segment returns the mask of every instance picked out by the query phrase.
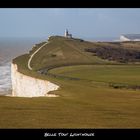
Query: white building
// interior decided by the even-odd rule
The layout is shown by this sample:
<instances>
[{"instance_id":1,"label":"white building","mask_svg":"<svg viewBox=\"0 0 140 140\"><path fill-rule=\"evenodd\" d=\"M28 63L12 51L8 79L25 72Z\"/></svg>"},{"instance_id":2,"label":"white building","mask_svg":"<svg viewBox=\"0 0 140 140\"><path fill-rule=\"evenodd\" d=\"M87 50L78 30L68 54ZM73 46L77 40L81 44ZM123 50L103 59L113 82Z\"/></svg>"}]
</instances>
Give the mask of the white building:
<instances>
[{"instance_id":1,"label":"white building","mask_svg":"<svg viewBox=\"0 0 140 140\"><path fill-rule=\"evenodd\" d=\"M140 41L140 34L125 34L123 35L120 36L120 41Z\"/></svg>"},{"instance_id":2,"label":"white building","mask_svg":"<svg viewBox=\"0 0 140 140\"><path fill-rule=\"evenodd\" d=\"M66 28L64 36L67 38L72 38L72 34L69 34L67 29Z\"/></svg>"}]
</instances>

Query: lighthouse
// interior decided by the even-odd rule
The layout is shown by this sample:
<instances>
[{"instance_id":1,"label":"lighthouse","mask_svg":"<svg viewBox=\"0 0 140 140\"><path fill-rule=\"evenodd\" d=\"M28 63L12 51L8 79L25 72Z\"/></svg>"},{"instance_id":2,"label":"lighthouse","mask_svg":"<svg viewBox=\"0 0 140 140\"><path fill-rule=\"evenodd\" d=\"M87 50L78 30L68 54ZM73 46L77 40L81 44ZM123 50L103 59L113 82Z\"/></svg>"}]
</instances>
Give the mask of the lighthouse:
<instances>
[{"instance_id":1,"label":"lighthouse","mask_svg":"<svg viewBox=\"0 0 140 140\"><path fill-rule=\"evenodd\" d=\"M72 34L69 34L68 29L66 29L65 32L64 36L67 38L72 38Z\"/></svg>"}]
</instances>

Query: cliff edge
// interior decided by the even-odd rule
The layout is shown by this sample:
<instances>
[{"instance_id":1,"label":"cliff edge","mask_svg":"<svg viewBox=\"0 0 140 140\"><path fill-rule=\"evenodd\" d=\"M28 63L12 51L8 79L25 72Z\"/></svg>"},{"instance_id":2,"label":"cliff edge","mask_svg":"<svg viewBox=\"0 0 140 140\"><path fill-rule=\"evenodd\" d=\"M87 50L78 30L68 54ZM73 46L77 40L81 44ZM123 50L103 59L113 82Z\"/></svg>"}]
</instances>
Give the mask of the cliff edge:
<instances>
[{"instance_id":1,"label":"cliff edge","mask_svg":"<svg viewBox=\"0 0 140 140\"><path fill-rule=\"evenodd\" d=\"M36 97L43 96L52 97L56 97L56 95L52 94L47 94L51 91L57 90L60 87L55 84L51 83L50 81L39 79L25 75L19 72L18 71L18 66L15 64L11 64L11 70L12 86L12 94L13 96L24 97Z\"/></svg>"}]
</instances>

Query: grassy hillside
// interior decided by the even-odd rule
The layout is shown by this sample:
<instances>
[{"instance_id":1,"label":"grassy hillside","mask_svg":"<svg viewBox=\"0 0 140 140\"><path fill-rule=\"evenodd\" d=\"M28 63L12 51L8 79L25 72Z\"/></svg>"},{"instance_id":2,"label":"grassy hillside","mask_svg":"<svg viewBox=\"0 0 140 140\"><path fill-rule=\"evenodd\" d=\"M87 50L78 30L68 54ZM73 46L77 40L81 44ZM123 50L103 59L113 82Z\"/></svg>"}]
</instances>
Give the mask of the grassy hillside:
<instances>
[{"instance_id":1,"label":"grassy hillside","mask_svg":"<svg viewBox=\"0 0 140 140\"><path fill-rule=\"evenodd\" d=\"M56 68L49 71L49 73L54 75L56 78L65 79L63 78L67 79L80 80L84 81L88 83L92 83L100 85L105 85L109 87L119 88L136 89L140 89L140 66L138 65L80 65L76 66L71 66Z\"/></svg>"},{"instance_id":2,"label":"grassy hillside","mask_svg":"<svg viewBox=\"0 0 140 140\"><path fill-rule=\"evenodd\" d=\"M89 47L93 48L99 45L97 43L93 43L81 40L82 39L69 39L59 36L53 36L48 39L48 41L49 43L44 46L38 53L36 53L32 59L31 64L32 69L33 67L33 71L30 71L27 66L30 56L42 45L46 43L45 41L41 43L37 44L35 44L29 53L18 57L13 60L13 64L14 63L18 65L18 70L24 74L39 78L45 79L46 77L45 75L43 76L36 72L37 71L41 69L47 68L60 66L67 65L86 64L116 64L116 62L114 61L110 61L103 59L102 59L97 56L93 56L92 54L84 50Z\"/></svg>"},{"instance_id":3,"label":"grassy hillside","mask_svg":"<svg viewBox=\"0 0 140 140\"><path fill-rule=\"evenodd\" d=\"M89 82L83 80L79 80L57 79L56 77L56 81L62 86L59 90L51 92L60 95L56 98L49 98L45 97L33 98L4 97L0 97L0 111L2 114L0 120L0 128L140 128L140 110L139 112L140 104L140 94L139 90L123 89L115 89L107 86L101 83L97 83L93 81ZM129 80L132 79L130 75Z\"/></svg>"},{"instance_id":4,"label":"grassy hillside","mask_svg":"<svg viewBox=\"0 0 140 140\"><path fill-rule=\"evenodd\" d=\"M51 36L48 40L48 44L47 44L32 58L31 65L31 66L35 72L36 71L44 68L61 66L65 65L82 64L115 64L131 62L140 62L140 46L139 48L140 43L138 42L122 42L124 43L116 42L90 42L79 39L70 39L59 36ZM27 63L30 56L42 45L46 43L45 41L44 41L34 46L29 53L23 56L20 56L13 60L13 62L18 64L22 69L24 68L27 72Z\"/></svg>"},{"instance_id":5,"label":"grassy hillside","mask_svg":"<svg viewBox=\"0 0 140 140\"><path fill-rule=\"evenodd\" d=\"M52 94L57 94L60 96L56 98L43 98L45 97L34 98L0 97L0 112L2 112L0 123L0 128L140 128L140 110L139 112L140 104L140 65L132 61L131 64L118 61L116 55L112 55L114 59L110 60L106 54L108 51L112 52L112 48L117 48L118 51L126 50L130 51L124 51L119 57L125 58L124 53L133 52L139 54L140 46L140 42L122 42L124 43L116 42L89 42L78 39L68 39L58 36L53 36L48 39L49 43L40 50L32 59L31 64L33 70L28 70L27 63L30 57L44 42L35 45L29 53L18 57L12 61L18 65L18 70L23 73L35 77L52 81L60 86L59 90L50 92ZM87 49L94 49L98 48L102 50L103 46L107 51L100 51L107 57L102 59L96 52L85 51ZM43 70L44 73L48 68L52 68L45 74L38 73L38 70ZM115 52L111 53L111 55Z\"/></svg>"},{"instance_id":6,"label":"grassy hillside","mask_svg":"<svg viewBox=\"0 0 140 140\"><path fill-rule=\"evenodd\" d=\"M47 44L37 53L36 53L32 59L31 64L32 69L33 67L33 71L30 71L27 66L28 61L31 55L39 48L44 44L45 44L47 40L43 42L34 45L30 52L27 54L18 57L13 60L13 63L15 63L18 65L19 71L27 75L45 79L45 75L43 76L37 73L36 71L46 68L55 67L66 65L90 64L120 64L120 63L125 61L126 62L131 59L135 64L135 59L138 63L140 61L139 42L122 42L124 43L116 42L91 42L85 41L81 39L74 39L76 38L70 39L59 36L50 36L48 40L48 44ZM133 57L137 54L137 58ZM127 48L127 51L123 51L126 50Z\"/></svg>"},{"instance_id":7,"label":"grassy hillside","mask_svg":"<svg viewBox=\"0 0 140 140\"><path fill-rule=\"evenodd\" d=\"M55 66L59 65L74 64L85 63L100 64L107 63L105 60L103 60L96 56L93 57L91 53L85 52L85 48L92 46L94 46L94 44L89 42L84 41L79 39L67 39L63 37L53 37L49 38L49 44L48 44L39 51L32 60L31 65L35 71L36 70L41 69L41 68ZM111 62L107 62L109 63Z\"/></svg>"}]
</instances>

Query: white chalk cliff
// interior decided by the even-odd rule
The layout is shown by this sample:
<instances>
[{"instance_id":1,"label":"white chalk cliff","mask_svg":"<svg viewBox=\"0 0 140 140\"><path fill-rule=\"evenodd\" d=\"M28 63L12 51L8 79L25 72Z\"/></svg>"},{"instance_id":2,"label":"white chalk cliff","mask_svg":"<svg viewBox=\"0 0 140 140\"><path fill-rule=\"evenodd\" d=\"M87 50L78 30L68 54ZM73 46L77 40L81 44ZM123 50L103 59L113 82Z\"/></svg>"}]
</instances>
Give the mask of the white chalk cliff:
<instances>
[{"instance_id":1,"label":"white chalk cliff","mask_svg":"<svg viewBox=\"0 0 140 140\"><path fill-rule=\"evenodd\" d=\"M11 71L12 87L12 94L13 96L24 97L36 97L45 96L52 97L56 97L56 95L48 94L48 92L56 90L60 87L59 86L55 84L50 82L50 81L39 79L25 75L19 72L18 73L18 69L17 65L12 63L11 66Z\"/></svg>"}]
</instances>

